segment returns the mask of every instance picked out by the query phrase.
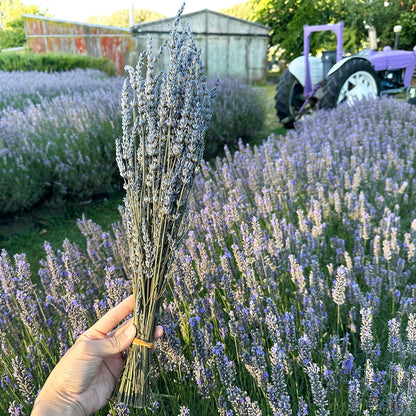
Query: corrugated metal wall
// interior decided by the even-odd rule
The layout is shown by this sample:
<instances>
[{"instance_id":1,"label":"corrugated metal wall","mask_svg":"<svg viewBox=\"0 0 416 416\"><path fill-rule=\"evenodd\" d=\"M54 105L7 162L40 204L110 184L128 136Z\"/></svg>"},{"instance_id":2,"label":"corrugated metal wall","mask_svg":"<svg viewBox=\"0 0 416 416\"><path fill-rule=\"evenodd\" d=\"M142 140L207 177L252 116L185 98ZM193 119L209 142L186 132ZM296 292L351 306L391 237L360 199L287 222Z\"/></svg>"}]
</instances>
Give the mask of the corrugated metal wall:
<instances>
[{"instance_id":1,"label":"corrugated metal wall","mask_svg":"<svg viewBox=\"0 0 416 416\"><path fill-rule=\"evenodd\" d=\"M117 71L121 73L124 72L125 58L134 47L134 43L128 29L111 27L73 22L32 15L24 15L26 36L29 48L33 52L43 53L48 52L87 55L94 57L107 57L113 61Z\"/></svg>"}]
</instances>

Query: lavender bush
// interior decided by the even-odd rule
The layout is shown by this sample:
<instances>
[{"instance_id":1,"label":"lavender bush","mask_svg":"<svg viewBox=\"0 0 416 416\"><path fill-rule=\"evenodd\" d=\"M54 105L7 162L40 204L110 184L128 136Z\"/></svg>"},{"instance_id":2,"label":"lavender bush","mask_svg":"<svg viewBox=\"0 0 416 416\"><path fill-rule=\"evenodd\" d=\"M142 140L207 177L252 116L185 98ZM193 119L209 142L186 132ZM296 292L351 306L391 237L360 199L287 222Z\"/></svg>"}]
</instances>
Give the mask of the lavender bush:
<instances>
[{"instance_id":1,"label":"lavender bush","mask_svg":"<svg viewBox=\"0 0 416 416\"><path fill-rule=\"evenodd\" d=\"M213 104L213 116L206 134L206 142L204 156L205 160L216 156L221 153L226 145L230 148L237 148L239 138L247 140L253 139L262 128L265 120L266 112L264 95L261 91L245 83L240 79L224 78L220 82L217 88L217 97ZM213 86L212 80L209 86Z\"/></svg>"},{"instance_id":2,"label":"lavender bush","mask_svg":"<svg viewBox=\"0 0 416 416\"><path fill-rule=\"evenodd\" d=\"M410 415L415 413L416 366L416 318L415 263L416 259L415 166L416 109L406 103L384 98L378 101L362 102L351 108L341 106L330 112L318 113L314 120L305 120L283 138L270 137L264 145L252 149L241 144L237 153L216 161L216 167L204 163L192 196L189 232L174 270L160 319L166 330L157 352L159 370L154 383L154 403L144 414L173 415ZM67 240L57 253L46 244L46 257L39 272L42 285L33 287L24 254L12 259L3 251L0 263L0 335L2 351L0 361L1 387L0 414L27 415L37 393L53 365L86 327L127 294L129 285L129 252L124 221L114 225L110 233L85 218L78 223L88 242L85 254ZM99 414L114 415L139 414L114 403Z\"/></svg>"},{"instance_id":3,"label":"lavender bush","mask_svg":"<svg viewBox=\"0 0 416 416\"><path fill-rule=\"evenodd\" d=\"M86 70L78 70L67 73L56 74L26 73L8 75L1 73L0 78L17 94L19 86L31 97L27 98L22 108L7 107L0 112L0 215L6 215L21 209L28 208L42 200L48 199L55 202L71 198L85 199L97 192L108 190L114 179L116 168L114 157L114 137L121 132L120 91L122 83L122 78L110 78L96 71ZM44 96L34 97L37 87ZM18 83L10 82L14 77L18 79ZM12 97L9 92L3 95Z\"/></svg>"},{"instance_id":4,"label":"lavender bush","mask_svg":"<svg viewBox=\"0 0 416 416\"><path fill-rule=\"evenodd\" d=\"M23 72L0 72L0 216L9 215L44 201L55 203L70 199L87 199L96 193L108 191L114 183L119 184L115 161L114 138L121 135L120 93L122 82L122 77L109 77L98 70L76 70L59 73ZM248 137L261 127L264 117L264 106L259 92L238 80L224 80L219 89L213 120L209 128L205 157L210 158L216 155L225 143L234 146L238 137Z\"/></svg>"},{"instance_id":5,"label":"lavender bush","mask_svg":"<svg viewBox=\"0 0 416 416\"><path fill-rule=\"evenodd\" d=\"M14 71L8 72L0 71L0 110L9 107L21 110L28 106L39 103L46 98L53 98L59 95L91 92L99 90L104 91L112 95L120 89L120 77L110 77L98 70L90 69L76 69L67 72L51 73L32 71L25 72L21 71Z\"/></svg>"}]
</instances>

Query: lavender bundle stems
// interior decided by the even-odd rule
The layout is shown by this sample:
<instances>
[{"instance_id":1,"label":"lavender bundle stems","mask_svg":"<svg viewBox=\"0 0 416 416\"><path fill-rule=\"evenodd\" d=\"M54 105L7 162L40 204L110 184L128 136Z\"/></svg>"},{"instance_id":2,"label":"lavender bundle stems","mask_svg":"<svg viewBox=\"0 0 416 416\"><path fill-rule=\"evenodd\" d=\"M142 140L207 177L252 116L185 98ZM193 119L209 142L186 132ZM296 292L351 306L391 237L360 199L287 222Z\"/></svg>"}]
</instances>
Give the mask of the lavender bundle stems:
<instances>
[{"instance_id":1,"label":"lavender bundle stems","mask_svg":"<svg viewBox=\"0 0 416 416\"><path fill-rule=\"evenodd\" d=\"M160 301L168 281L169 269L185 231L184 223L189 197L204 148L204 135L211 117L211 102L215 92L208 90L200 57L200 51L196 48L191 31L187 25L180 34L177 30L183 5L173 23L170 44L170 62L167 71L154 74L155 67L163 52L164 46L153 56L151 38L148 39L147 49L141 54L136 69L125 67L130 77L124 83L122 95L122 117L123 137L116 141L117 162L126 192L124 213L124 221L129 243L130 265L135 303L133 322L137 329L136 342L152 343ZM132 343L116 392L116 399L127 405L142 408L147 405L150 394L149 374L151 357L151 347Z\"/></svg>"}]
</instances>

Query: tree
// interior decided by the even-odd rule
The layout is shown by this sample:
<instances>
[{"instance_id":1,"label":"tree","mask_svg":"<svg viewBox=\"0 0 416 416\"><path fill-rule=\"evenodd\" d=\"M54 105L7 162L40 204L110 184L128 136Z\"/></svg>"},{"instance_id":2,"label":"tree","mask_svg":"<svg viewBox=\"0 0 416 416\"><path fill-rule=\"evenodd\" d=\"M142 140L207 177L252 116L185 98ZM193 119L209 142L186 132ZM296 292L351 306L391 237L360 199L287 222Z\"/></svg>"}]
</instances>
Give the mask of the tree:
<instances>
[{"instance_id":1,"label":"tree","mask_svg":"<svg viewBox=\"0 0 416 416\"><path fill-rule=\"evenodd\" d=\"M399 42L399 47L403 49L410 50L416 45L416 15L415 10L411 11L405 11L401 14L398 22L402 27L402 31L400 35Z\"/></svg>"},{"instance_id":2,"label":"tree","mask_svg":"<svg viewBox=\"0 0 416 416\"><path fill-rule=\"evenodd\" d=\"M415 38L416 20L411 12L416 10L415 2L411 0L252 0L255 13L255 20L267 25L271 28L270 44L279 46L285 50L283 57L289 61L303 52L303 24L311 25L344 22L344 49L354 52L363 47L367 43L368 34L366 26L374 26L380 41L380 46L393 45L394 41L393 27L402 21L403 31L401 38L401 44L408 46ZM311 37L311 52L315 53L318 49L327 49L330 38L327 34L316 33Z\"/></svg>"},{"instance_id":3,"label":"tree","mask_svg":"<svg viewBox=\"0 0 416 416\"><path fill-rule=\"evenodd\" d=\"M302 53L303 49L303 26L306 24L310 25L328 23L334 23L337 21L332 9L333 1L327 0L252 0L255 14L255 20L270 27L270 45L278 45L285 50L283 55L285 59L292 59ZM311 37L311 50L315 51L322 42L321 38L318 42L318 36Z\"/></svg>"},{"instance_id":4,"label":"tree","mask_svg":"<svg viewBox=\"0 0 416 416\"><path fill-rule=\"evenodd\" d=\"M37 5L25 5L19 0L0 0L0 49L23 46L25 44L26 40L24 27L23 14L41 14Z\"/></svg>"},{"instance_id":5,"label":"tree","mask_svg":"<svg viewBox=\"0 0 416 416\"><path fill-rule=\"evenodd\" d=\"M247 1L245 2L236 4L228 8L218 10L218 12L222 13L239 18L247 20L252 21L255 19L255 15L254 11L253 2L251 1Z\"/></svg>"},{"instance_id":6,"label":"tree","mask_svg":"<svg viewBox=\"0 0 416 416\"><path fill-rule=\"evenodd\" d=\"M90 16L87 20L88 23L98 24L102 25L120 27L130 27L130 18L129 20L130 12L127 8L113 12L110 16ZM145 22L150 21L156 20L167 17L159 13L146 9L134 9L134 19L135 23Z\"/></svg>"}]
</instances>

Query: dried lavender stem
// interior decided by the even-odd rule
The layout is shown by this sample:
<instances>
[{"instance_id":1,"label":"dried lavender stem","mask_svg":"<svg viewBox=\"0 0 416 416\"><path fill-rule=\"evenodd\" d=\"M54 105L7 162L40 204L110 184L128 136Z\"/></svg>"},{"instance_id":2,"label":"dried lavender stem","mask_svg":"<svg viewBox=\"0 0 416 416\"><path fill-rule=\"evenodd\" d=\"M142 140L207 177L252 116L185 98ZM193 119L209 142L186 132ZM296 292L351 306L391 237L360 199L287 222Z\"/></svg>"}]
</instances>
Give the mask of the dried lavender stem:
<instances>
[{"instance_id":1,"label":"dried lavender stem","mask_svg":"<svg viewBox=\"0 0 416 416\"><path fill-rule=\"evenodd\" d=\"M155 64L163 51L163 47L154 57L150 39L145 50L141 55L135 71L127 66L131 90L125 82L122 97L123 119L123 138L117 141L117 161L126 191L125 206L125 217L130 255L130 264L135 302L133 321L137 328L137 338L152 342L159 305L168 281L169 271L175 253L183 237L187 203L195 176L196 168L200 163L204 146L204 135L211 116L211 102L214 96L213 92L208 90L200 61L200 53L195 46L190 29L186 26L181 36L178 36L178 25L183 6L174 21L171 33L170 53L171 59L167 72L154 73ZM116 394L118 400L136 407L145 407L150 394L149 372L150 362L150 351L146 347L134 345L130 349ZM129 93L135 96L129 103ZM144 72L144 61L148 66Z\"/></svg>"}]
</instances>

